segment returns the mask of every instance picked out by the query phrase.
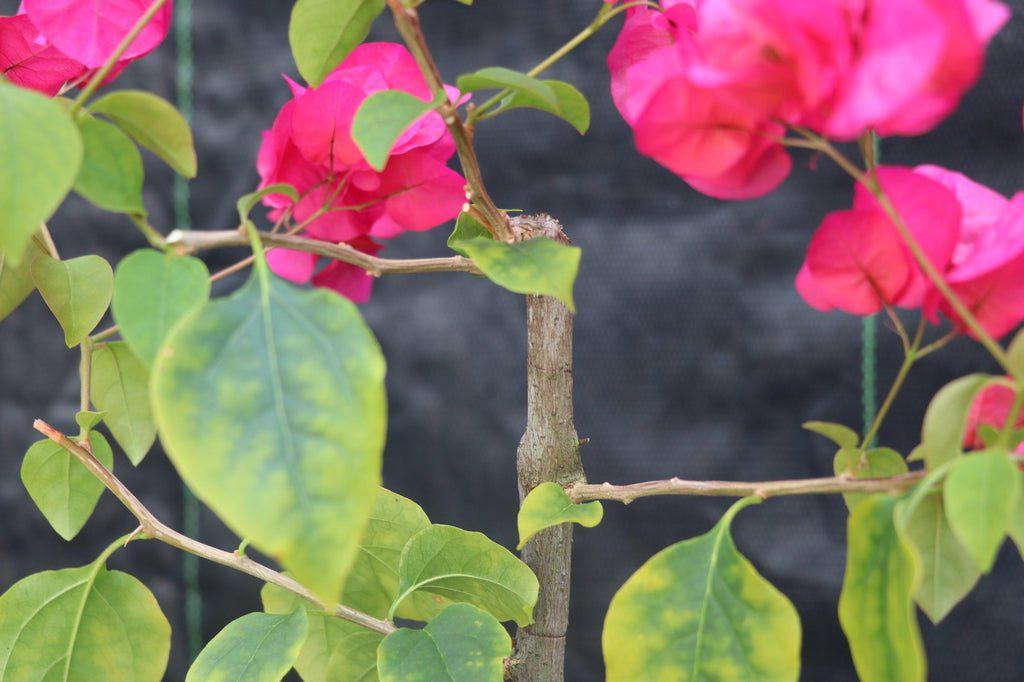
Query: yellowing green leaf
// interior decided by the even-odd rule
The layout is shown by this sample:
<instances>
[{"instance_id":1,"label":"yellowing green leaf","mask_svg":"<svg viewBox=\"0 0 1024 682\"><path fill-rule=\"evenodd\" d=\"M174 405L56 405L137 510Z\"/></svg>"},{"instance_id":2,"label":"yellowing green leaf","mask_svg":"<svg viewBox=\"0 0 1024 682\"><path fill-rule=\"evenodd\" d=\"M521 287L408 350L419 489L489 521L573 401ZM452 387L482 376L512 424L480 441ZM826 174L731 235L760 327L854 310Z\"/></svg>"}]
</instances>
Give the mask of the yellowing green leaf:
<instances>
[{"instance_id":1,"label":"yellowing green leaf","mask_svg":"<svg viewBox=\"0 0 1024 682\"><path fill-rule=\"evenodd\" d=\"M605 622L602 640L608 681L641 680L710 680L744 682L751 680L797 680L799 674L801 631L798 615L789 600L758 573L748 560L737 551L730 532L732 518L744 507L759 501L754 497L738 501L709 533L671 546L652 557L623 586L613 598Z\"/></svg>"},{"instance_id":2,"label":"yellowing green leaf","mask_svg":"<svg viewBox=\"0 0 1024 682\"><path fill-rule=\"evenodd\" d=\"M186 682L211 682L217 680L233 680L249 682L279 682L292 667L307 636L307 619L303 608L296 608L292 613L285 615L258 613L249 614L231 622L206 645L191 666L186 677Z\"/></svg>"},{"instance_id":3,"label":"yellowing green leaf","mask_svg":"<svg viewBox=\"0 0 1024 682\"><path fill-rule=\"evenodd\" d=\"M539 587L537 579L529 567L508 551L482 534L444 525L433 525L412 537L403 549L399 570L399 594L391 609L391 616L407 597L418 591L436 595L453 602L466 602L482 608L501 621L513 620L522 627L533 622L533 609L537 600Z\"/></svg>"},{"instance_id":4,"label":"yellowing green leaf","mask_svg":"<svg viewBox=\"0 0 1024 682\"><path fill-rule=\"evenodd\" d=\"M170 626L153 596L145 586L133 577L120 571L109 571L104 567L106 553L93 564L79 568L37 573L16 583L0 599L0 679L11 682L26 682L34 680L66 680L70 682L160 682L163 678L170 646Z\"/></svg>"},{"instance_id":5,"label":"yellowing green leaf","mask_svg":"<svg viewBox=\"0 0 1024 682\"><path fill-rule=\"evenodd\" d=\"M30 271L31 262L39 255L46 255L46 251L38 240L34 238L29 241L27 253L17 265L0 250L0 321L6 318L25 301L35 288Z\"/></svg>"},{"instance_id":6,"label":"yellowing green leaf","mask_svg":"<svg viewBox=\"0 0 1024 682\"><path fill-rule=\"evenodd\" d=\"M422 100L407 92L394 90L385 90L374 93L362 102L354 117L351 132L353 140L371 166L381 172L386 165L391 151L398 139L404 131L434 106L432 102Z\"/></svg>"},{"instance_id":7,"label":"yellowing green leaf","mask_svg":"<svg viewBox=\"0 0 1024 682\"><path fill-rule=\"evenodd\" d=\"M875 448L862 453L858 450L850 450L843 448L838 451L834 460L834 471L837 476L846 475L856 479L884 478L896 476L907 473L908 469L906 462L899 453L889 448ZM851 509L860 501L869 495L862 493L848 493L843 495L847 505Z\"/></svg>"},{"instance_id":8,"label":"yellowing green leaf","mask_svg":"<svg viewBox=\"0 0 1024 682\"><path fill-rule=\"evenodd\" d=\"M70 349L83 341L101 320L110 303L113 289L113 272L106 260L98 256L92 255L62 261L41 254L32 261L31 270L33 279L43 298L64 331L66 344Z\"/></svg>"},{"instance_id":9,"label":"yellowing green leaf","mask_svg":"<svg viewBox=\"0 0 1024 682\"><path fill-rule=\"evenodd\" d=\"M357 680L361 682L376 682L377 650L383 636L353 623L327 614L292 593L267 583L261 592L264 609L269 613L290 614L300 605L305 606L309 632L294 664L304 682L333 682L341 680Z\"/></svg>"},{"instance_id":10,"label":"yellowing green leaf","mask_svg":"<svg viewBox=\"0 0 1024 682\"><path fill-rule=\"evenodd\" d=\"M118 90L97 99L89 108L92 113L102 114L113 121L139 144L153 152L179 174L187 178L194 178L197 173L197 161L192 134L188 124L182 116L171 104L152 93L134 90Z\"/></svg>"},{"instance_id":11,"label":"yellowing green leaf","mask_svg":"<svg viewBox=\"0 0 1024 682\"><path fill-rule=\"evenodd\" d=\"M373 22L386 6L384 0L297 0L292 12L289 29L289 40L296 63L301 74L311 86L316 86L357 46L365 39Z\"/></svg>"},{"instance_id":12,"label":"yellowing green leaf","mask_svg":"<svg viewBox=\"0 0 1024 682\"><path fill-rule=\"evenodd\" d=\"M75 181L74 188L77 193L98 207L109 211L137 215L146 214L142 196L144 173L141 155L133 142L114 124L84 114L78 121L84 150L81 168Z\"/></svg>"},{"instance_id":13,"label":"yellowing green leaf","mask_svg":"<svg viewBox=\"0 0 1024 682\"><path fill-rule=\"evenodd\" d=\"M56 532L64 539L69 541L75 537L90 517L105 488L103 484L72 455L51 440L47 439L34 443L26 453L21 470L22 481L36 505ZM89 438L92 454L108 469L113 470L113 455L109 445L100 432L91 432Z\"/></svg>"},{"instance_id":14,"label":"yellowing green leaf","mask_svg":"<svg viewBox=\"0 0 1024 682\"><path fill-rule=\"evenodd\" d=\"M327 290L304 291L270 275L266 262L259 258L252 279L231 297L207 304L177 325L154 366L152 399L162 441L173 463L192 490L240 536L250 539L254 547L275 558L324 601L337 602L345 579L357 554L359 540L374 505L380 480L386 416L384 381L385 364L379 346L352 303Z\"/></svg>"},{"instance_id":15,"label":"yellowing green leaf","mask_svg":"<svg viewBox=\"0 0 1024 682\"><path fill-rule=\"evenodd\" d=\"M0 208L0 251L14 264L19 263L32 235L38 231L40 225L51 217L72 187L82 159L82 142L77 128L65 110L59 103L32 91L0 81Z\"/></svg>"},{"instance_id":16,"label":"yellowing green leaf","mask_svg":"<svg viewBox=\"0 0 1024 682\"><path fill-rule=\"evenodd\" d=\"M102 411L106 413L105 422L111 433L133 464L138 465L150 450L156 438L156 429L149 401L149 371L124 342L112 342L96 348L93 353L92 364L91 392L92 402Z\"/></svg>"},{"instance_id":17,"label":"yellowing green leaf","mask_svg":"<svg viewBox=\"0 0 1024 682\"><path fill-rule=\"evenodd\" d=\"M141 249L124 258L119 264L115 275L112 311L121 334L132 350L147 367L153 366L158 350L175 324L187 314L207 301L210 289L209 274L205 265L198 259L161 253L151 249Z\"/></svg>"},{"instance_id":18,"label":"yellowing green leaf","mask_svg":"<svg viewBox=\"0 0 1024 682\"><path fill-rule=\"evenodd\" d=\"M601 522L603 515L603 508L600 502L595 501L582 504L574 503L562 487L552 482L545 482L533 489L522 502L518 516L519 544L517 548L521 549L530 537L544 529L564 523L574 522L588 528L593 528Z\"/></svg>"},{"instance_id":19,"label":"yellowing green leaf","mask_svg":"<svg viewBox=\"0 0 1024 682\"><path fill-rule=\"evenodd\" d=\"M897 533L894 518L894 509L898 500L890 496L874 495L857 504L852 510L848 523L848 547L846 573L839 603L839 619L849 643L857 673L863 682L919 682L925 679L926 662L912 599L915 577L914 558Z\"/></svg>"},{"instance_id":20,"label":"yellowing green leaf","mask_svg":"<svg viewBox=\"0 0 1024 682\"><path fill-rule=\"evenodd\" d=\"M585 96L576 88L568 83L555 80L542 80L541 83L549 88L554 95L556 101L554 106L532 92L521 90L512 93L501 105L501 111L505 111L519 108L534 108L554 115L564 120L574 127L581 135L586 133L590 125L591 115L590 106Z\"/></svg>"},{"instance_id":21,"label":"yellowing green leaf","mask_svg":"<svg viewBox=\"0 0 1024 682\"><path fill-rule=\"evenodd\" d=\"M947 518L954 534L966 548L979 568L986 573L991 569L999 549L1012 524L1012 516L1020 494L1020 477L1015 463L1006 453L998 450L988 450L959 459L950 469L943 488Z\"/></svg>"},{"instance_id":22,"label":"yellowing green leaf","mask_svg":"<svg viewBox=\"0 0 1024 682\"><path fill-rule=\"evenodd\" d=\"M420 630L401 629L387 636L378 649L378 669L381 682L501 682L504 678L504 660L511 652L512 641L500 623L490 614L470 604L453 604Z\"/></svg>"}]
</instances>

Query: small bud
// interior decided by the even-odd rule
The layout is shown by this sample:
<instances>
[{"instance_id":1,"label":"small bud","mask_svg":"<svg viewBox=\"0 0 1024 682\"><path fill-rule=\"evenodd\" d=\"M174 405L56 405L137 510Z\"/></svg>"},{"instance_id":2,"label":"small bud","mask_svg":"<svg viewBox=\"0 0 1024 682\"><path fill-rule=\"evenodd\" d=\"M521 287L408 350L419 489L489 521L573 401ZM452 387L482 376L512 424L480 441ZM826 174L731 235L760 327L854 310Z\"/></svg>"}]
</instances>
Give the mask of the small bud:
<instances>
[{"instance_id":1,"label":"small bud","mask_svg":"<svg viewBox=\"0 0 1024 682\"><path fill-rule=\"evenodd\" d=\"M469 212L471 208L471 204L467 202L466 204L465 202L461 209L463 213L467 213Z\"/></svg>"}]
</instances>

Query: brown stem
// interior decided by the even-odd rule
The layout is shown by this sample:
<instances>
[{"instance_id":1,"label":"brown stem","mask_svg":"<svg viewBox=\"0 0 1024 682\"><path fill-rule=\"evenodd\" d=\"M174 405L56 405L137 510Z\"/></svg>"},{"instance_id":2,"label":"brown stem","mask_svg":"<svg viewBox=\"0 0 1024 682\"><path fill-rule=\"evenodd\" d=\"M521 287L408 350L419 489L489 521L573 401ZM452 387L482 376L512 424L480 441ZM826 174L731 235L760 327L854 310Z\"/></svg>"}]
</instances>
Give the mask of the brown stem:
<instances>
[{"instance_id":1,"label":"brown stem","mask_svg":"<svg viewBox=\"0 0 1024 682\"><path fill-rule=\"evenodd\" d=\"M396 27L418 64L434 96L443 103L439 110L453 137L463 170L472 193L472 199L481 209L487 219L486 224L498 240L508 241L511 237L507 215L498 209L485 187L479 162L472 141L472 136L459 115L456 106L449 101L440 72L423 35L416 9L404 6L402 0L386 0L394 17Z\"/></svg>"},{"instance_id":2,"label":"brown stem","mask_svg":"<svg viewBox=\"0 0 1024 682\"><path fill-rule=\"evenodd\" d=\"M518 480L521 499L542 482L553 481L565 486L582 483L585 477L579 454L579 441L574 426L572 388L573 315L560 301L549 297L527 296L528 355L527 360L527 426L518 449ZM572 524L564 524L538 533L523 547L522 558L538 576L540 591L533 624L518 630L510 673L513 680L536 682L560 682L564 677L565 637L568 623L572 536ZM512 231L535 235L537 229L557 228L557 222L545 217L516 219Z\"/></svg>"},{"instance_id":3,"label":"brown stem","mask_svg":"<svg viewBox=\"0 0 1024 682\"><path fill-rule=\"evenodd\" d=\"M471 260L460 256L419 259L383 259L362 252L344 243L339 244L291 235L262 232L258 234L264 245L308 252L353 264L362 268L372 275L424 273L433 272L464 272L478 275L482 273ZM184 231L176 230L167 237L168 246L177 247L186 252L192 252L208 249L249 245L248 237L238 230L216 231Z\"/></svg>"},{"instance_id":4,"label":"brown stem","mask_svg":"<svg viewBox=\"0 0 1024 682\"><path fill-rule=\"evenodd\" d=\"M218 549L197 541L167 526L154 516L117 477L99 462L91 453L45 422L37 419L34 423L34 428L74 456L115 495L139 522L141 531L150 537L189 553L248 574L265 582L270 583L296 594L335 616L385 635L397 630L393 624L340 604L331 606L320 601L310 591L295 580L257 562L244 555Z\"/></svg>"}]
</instances>

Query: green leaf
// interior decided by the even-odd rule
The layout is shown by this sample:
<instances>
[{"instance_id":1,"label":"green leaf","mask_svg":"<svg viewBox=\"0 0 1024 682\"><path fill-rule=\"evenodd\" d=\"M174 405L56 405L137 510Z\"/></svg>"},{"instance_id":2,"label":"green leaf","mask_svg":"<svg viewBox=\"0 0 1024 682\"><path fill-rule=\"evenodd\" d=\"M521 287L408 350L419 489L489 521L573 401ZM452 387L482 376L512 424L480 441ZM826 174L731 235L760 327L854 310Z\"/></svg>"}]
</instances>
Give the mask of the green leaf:
<instances>
[{"instance_id":1,"label":"green leaf","mask_svg":"<svg viewBox=\"0 0 1024 682\"><path fill-rule=\"evenodd\" d=\"M263 188L240 197L236 203L241 225L245 225L250 223L250 213L263 198L269 195L284 195L296 202L300 199L298 191L292 185L285 183L278 183Z\"/></svg>"},{"instance_id":2,"label":"green leaf","mask_svg":"<svg viewBox=\"0 0 1024 682\"><path fill-rule=\"evenodd\" d=\"M163 444L174 465L193 491L239 535L282 564L324 601L336 602L358 550L358 541L372 510L380 481L386 417L385 364L378 344L353 303L328 290L303 290L271 275L260 251L251 280L231 297L210 303L180 322L165 345L155 365L152 398Z\"/></svg>"},{"instance_id":3,"label":"green leaf","mask_svg":"<svg viewBox=\"0 0 1024 682\"><path fill-rule=\"evenodd\" d=\"M512 646L511 638L499 622L487 612L469 604L453 604L420 630L400 629L385 638L378 651L378 669L381 682L501 682L504 678L504 659L510 655Z\"/></svg>"},{"instance_id":4,"label":"green leaf","mask_svg":"<svg viewBox=\"0 0 1024 682\"><path fill-rule=\"evenodd\" d=\"M210 289L209 273L203 262L195 258L166 254L150 249L142 249L132 253L120 262L115 275L112 311L121 334L136 355L148 367L152 366L159 349L176 323L208 300Z\"/></svg>"},{"instance_id":5,"label":"green leaf","mask_svg":"<svg viewBox=\"0 0 1024 682\"><path fill-rule=\"evenodd\" d=\"M911 596L914 588L915 568L913 555L898 535L894 520L894 509L898 499L884 495L873 495L854 507L848 522L848 547L846 573L839 603L839 618L848 640L858 675L863 682L920 681L925 680L926 660Z\"/></svg>"},{"instance_id":6,"label":"green leaf","mask_svg":"<svg viewBox=\"0 0 1024 682\"><path fill-rule=\"evenodd\" d=\"M1009 536L1017 547L1020 553L1024 558L1024 494L1018 494L1017 501L1011 516L1011 521L1009 531ZM1024 479L1024 473L1018 473L1018 479ZM1024 491L1024 480L1021 480L1020 486L1022 491Z\"/></svg>"},{"instance_id":7,"label":"green leaf","mask_svg":"<svg viewBox=\"0 0 1024 682\"><path fill-rule=\"evenodd\" d=\"M475 219L468 213L460 213L452 233L447 240L447 246L457 253L465 257L469 257L467 253L459 244L462 242L478 238L493 239L485 226Z\"/></svg>"},{"instance_id":8,"label":"green leaf","mask_svg":"<svg viewBox=\"0 0 1024 682\"><path fill-rule=\"evenodd\" d=\"M836 476L845 475L858 479L886 478L900 475L908 472L908 467L905 460L899 453L892 449L883 447L869 450L865 452L843 448L838 451L834 460L834 472ZM851 510L857 503L870 495L865 493L844 493L844 499Z\"/></svg>"},{"instance_id":9,"label":"green leaf","mask_svg":"<svg viewBox=\"0 0 1024 682\"><path fill-rule=\"evenodd\" d=\"M564 523L574 522L588 528L593 528L601 522L603 515L603 508L600 502L596 501L582 504L574 503L564 489L558 484L551 482L545 482L533 489L522 502L518 517L518 527L520 540L517 549L522 549L529 538L544 529Z\"/></svg>"},{"instance_id":10,"label":"green leaf","mask_svg":"<svg viewBox=\"0 0 1024 682\"><path fill-rule=\"evenodd\" d=\"M534 101L544 104L552 110L559 111L559 102L554 90L546 83L523 73L502 67L488 67L472 73L459 76L457 80L457 88L463 92L471 92L494 89L508 89L515 93L523 93L527 95Z\"/></svg>"},{"instance_id":11,"label":"green leaf","mask_svg":"<svg viewBox=\"0 0 1024 682\"><path fill-rule=\"evenodd\" d=\"M513 620L522 627L533 622L533 609L537 600L539 587L537 579L529 567L508 551L482 534L444 525L433 525L414 536L403 549L399 570L399 594L391 608L390 617L408 596L420 590L456 602L470 603L486 610L501 621Z\"/></svg>"},{"instance_id":12,"label":"green leaf","mask_svg":"<svg viewBox=\"0 0 1024 682\"><path fill-rule=\"evenodd\" d=\"M986 386L1000 379L989 375L973 374L958 379L946 385L934 397L928 407L923 421L921 450L928 469L933 469L963 454L962 445L966 431L966 422L971 406L978 395Z\"/></svg>"},{"instance_id":13,"label":"green leaf","mask_svg":"<svg viewBox=\"0 0 1024 682\"><path fill-rule=\"evenodd\" d=\"M736 548L730 530L733 518L743 507L761 502L758 498L746 498L734 504L709 533L673 545L655 555L631 576L613 598L606 618L602 638L608 681L635 680L797 680L799 674L801 633L799 618L790 601L764 578Z\"/></svg>"},{"instance_id":14,"label":"green leaf","mask_svg":"<svg viewBox=\"0 0 1024 682\"><path fill-rule=\"evenodd\" d=\"M286 615L252 613L231 622L206 645L191 666L186 677L186 682L207 682L215 680L235 680L249 682L279 682L292 667L307 636L307 619L303 608L296 608L292 613Z\"/></svg>"},{"instance_id":15,"label":"green leaf","mask_svg":"<svg viewBox=\"0 0 1024 682\"><path fill-rule=\"evenodd\" d=\"M0 250L0 322L21 305L35 289L30 270L31 263L38 255L47 255L46 251L38 240L34 238L30 239L26 255L16 264Z\"/></svg>"},{"instance_id":16,"label":"green leaf","mask_svg":"<svg viewBox=\"0 0 1024 682\"><path fill-rule=\"evenodd\" d=\"M305 682L333 682L339 680L358 680L362 682L376 681L377 651L383 636L353 623L329 615L292 593L267 583L260 592L265 610L269 613L288 614L293 612L297 606L303 605L306 610L308 625L308 633L294 665Z\"/></svg>"},{"instance_id":17,"label":"green leaf","mask_svg":"<svg viewBox=\"0 0 1024 682\"><path fill-rule=\"evenodd\" d=\"M106 413L105 422L111 433L133 464L138 465L144 459L156 439L156 427L150 405L148 384L149 372L124 341L104 344L94 350L92 360L91 399L95 406Z\"/></svg>"},{"instance_id":18,"label":"green leaf","mask_svg":"<svg viewBox=\"0 0 1024 682\"><path fill-rule=\"evenodd\" d=\"M346 580L341 600L344 604L379 618L386 617L392 603L398 595L400 561L403 549L413 536L430 526L429 518L416 503L385 489L380 489L373 511L359 541L359 552ZM438 596L424 592L418 592L409 596L396 611L400 618L426 621L438 614L450 602Z\"/></svg>"},{"instance_id":19,"label":"green leaf","mask_svg":"<svg viewBox=\"0 0 1024 682\"><path fill-rule=\"evenodd\" d=\"M852 450L858 450L860 442L860 437L858 433L852 429L844 425L830 422L814 421L807 421L801 425L804 429L822 436L830 440L841 448Z\"/></svg>"},{"instance_id":20,"label":"green leaf","mask_svg":"<svg viewBox=\"0 0 1024 682\"><path fill-rule=\"evenodd\" d=\"M549 88L554 95L556 102L554 107L547 101L528 91L519 90L510 95L502 104L501 111L505 111L520 108L532 108L541 110L554 115L564 120L574 127L582 135L588 131L591 119L591 113L590 106L585 96L576 88L568 83L555 80L542 80L541 83Z\"/></svg>"},{"instance_id":21,"label":"green leaf","mask_svg":"<svg viewBox=\"0 0 1024 682\"><path fill-rule=\"evenodd\" d=\"M373 22L385 7L385 0L297 0L292 12L289 29L289 40L296 63L301 74L311 86L318 86L329 73L356 47L366 38Z\"/></svg>"},{"instance_id":22,"label":"green leaf","mask_svg":"<svg viewBox=\"0 0 1024 682\"><path fill-rule=\"evenodd\" d=\"M21 470L21 479L30 496L56 532L64 539L69 541L75 537L90 517L105 488L103 484L71 454L49 439L35 442L26 453ZM113 470L113 455L109 445L100 432L91 432L89 436L90 448L94 457L109 470Z\"/></svg>"},{"instance_id":23,"label":"green leaf","mask_svg":"<svg viewBox=\"0 0 1024 682\"><path fill-rule=\"evenodd\" d=\"M0 679L11 682L46 680L130 682L158 682L163 678L170 646L170 626L153 596L143 584L125 572L105 570L106 553L93 564L79 568L37 573L17 582L0 599Z\"/></svg>"},{"instance_id":24,"label":"green leaf","mask_svg":"<svg viewBox=\"0 0 1024 682\"><path fill-rule=\"evenodd\" d=\"M1012 515L1020 495L1020 478L1016 464L1006 453L998 450L988 450L966 456L956 462L949 471L943 488L946 504L946 515L953 533L967 549L979 568L986 573L991 569L999 549L1012 524Z\"/></svg>"},{"instance_id":25,"label":"green leaf","mask_svg":"<svg viewBox=\"0 0 1024 682\"><path fill-rule=\"evenodd\" d=\"M38 231L40 224L51 217L72 187L82 160L82 142L77 128L64 108L57 102L31 91L0 81L0 207L0 253L4 253L12 264L19 264L32 236Z\"/></svg>"},{"instance_id":26,"label":"green leaf","mask_svg":"<svg viewBox=\"0 0 1024 682\"><path fill-rule=\"evenodd\" d=\"M171 104L152 93L134 90L119 90L97 99L89 108L92 113L102 114L113 121L140 145L150 150L182 176L193 179L197 173L197 160L192 133L187 122Z\"/></svg>"},{"instance_id":27,"label":"green leaf","mask_svg":"<svg viewBox=\"0 0 1024 682\"><path fill-rule=\"evenodd\" d=\"M915 559L916 577L913 595L916 602L934 623L938 623L969 593L980 577L980 572L967 551L953 533L946 519L942 497L937 491L919 495L914 495L900 502L896 509L897 528L903 541Z\"/></svg>"},{"instance_id":28,"label":"green leaf","mask_svg":"<svg viewBox=\"0 0 1024 682\"><path fill-rule=\"evenodd\" d=\"M546 295L558 298L571 310L575 311L573 288L580 264L581 251L578 247L568 246L545 237L539 237L516 243L508 243L480 237L455 242L458 249L474 261L483 273L493 282L515 293Z\"/></svg>"},{"instance_id":29,"label":"green leaf","mask_svg":"<svg viewBox=\"0 0 1024 682\"><path fill-rule=\"evenodd\" d=\"M135 145L116 125L84 114L78 121L83 143L83 158L81 168L74 184L75 191L93 204L107 211L138 215L146 215L142 197L144 173L141 155Z\"/></svg>"},{"instance_id":30,"label":"green leaf","mask_svg":"<svg viewBox=\"0 0 1024 682\"><path fill-rule=\"evenodd\" d=\"M394 90L383 90L375 93L366 98L359 107L353 120L351 133L353 140L371 166L378 171L382 171L387 164L390 153L398 139L404 131L434 106L433 102L422 100L407 92Z\"/></svg>"},{"instance_id":31,"label":"green leaf","mask_svg":"<svg viewBox=\"0 0 1024 682\"><path fill-rule=\"evenodd\" d=\"M105 412L83 411L79 411L76 415L76 423L78 424L83 435L87 434L102 422L106 414Z\"/></svg>"},{"instance_id":32,"label":"green leaf","mask_svg":"<svg viewBox=\"0 0 1024 682\"><path fill-rule=\"evenodd\" d=\"M113 272L108 262L99 256L90 255L63 261L57 260L45 255L39 255L33 260L30 268L33 279L44 300L65 332L65 344L70 348L79 345L99 323L110 304L113 288Z\"/></svg>"}]
</instances>

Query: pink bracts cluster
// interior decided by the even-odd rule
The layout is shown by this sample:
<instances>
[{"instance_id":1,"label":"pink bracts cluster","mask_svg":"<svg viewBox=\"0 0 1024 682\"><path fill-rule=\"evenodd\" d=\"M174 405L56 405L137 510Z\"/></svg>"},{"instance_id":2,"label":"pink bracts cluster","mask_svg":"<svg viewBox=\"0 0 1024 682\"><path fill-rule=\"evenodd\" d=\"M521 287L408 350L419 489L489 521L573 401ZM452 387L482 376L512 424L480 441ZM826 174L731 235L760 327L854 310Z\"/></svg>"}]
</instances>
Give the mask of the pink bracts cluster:
<instances>
[{"instance_id":1,"label":"pink bracts cluster","mask_svg":"<svg viewBox=\"0 0 1024 682\"><path fill-rule=\"evenodd\" d=\"M0 17L0 72L12 83L53 96L68 84L83 81L96 69L102 66L151 4L150 0L24 0L18 14L10 17ZM164 40L172 22L172 2L168 0L119 59L106 81L111 82L130 63L148 54Z\"/></svg>"},{"instance_id":2,"label":"pink bracts cluster","mask_svg":"<svg viewBox=\"0 0 1024 682\"><path fill-rule=\"evenodd\" d=\"M802 126L832 139L851 140L872 129L882 136L924 134L950 114L981 73L986 44L1010 17L1007 7L993 0L663 0L664 13L645 6L630 8L624 27L608 59L615 104L634 131L638 149L682 177L697 190L715 197L734 199L757 197L779 185L789 173L791 160L779 142L789 126Z\"/></svg>"},{"instance_id":3,"label":"pink bracts cluster","mask_svg":"<svg viewBox=\"0 0 1024 682\"><path fill-rule=\"evenodd\" d=\"M1024 192L1008 199L960 174L933 165L914 168L882 167L876 170L880 187L939 273L986 331L996 338L1004 335L1024 321ZM869 190L858 184L852 209L829 213L810 242L806 261L797 278L797 290L810 305L820 310L838 309L857 315L873 314L886 306L921 309L935 323L940 311L959 325L961 321L951 306L921 271L897 229Z\"/></svg>"},{"instance_id":4,"label":"pink bracts cluster","mask_svg":"<svg viewBox=\"0 0 1024 682\"><path fill-rule=\"evenodd\" d=\"M278 220L287 209L296 223L311 221L304 230L309 237L349 245L373 255L383 247L377 240L394 237L406 231L424 231L456 218L466 200L464 178L445 164L455 152L455 144L438 112L428 112L400 136L382 173L371 168L351 137L352 120L361 103L372 93L387 89L404 91L429 101L431 92L412 55L402 45L387 43L366 43L356 48L317 88L306 88L289 80L293 96L280 111L271 130L265 132L258 160L261 188L282 182L294 186L301 198L297 204L284 194L265 197L270 219ZM332 259L318 272L315 254L275 248L268 253L269 264L277 274L295 282L329 287L357 302L368 300L373 280L363 269ZM459 94L452 88L449 94L455 101Z\"/></svg>"}]
</instances>

